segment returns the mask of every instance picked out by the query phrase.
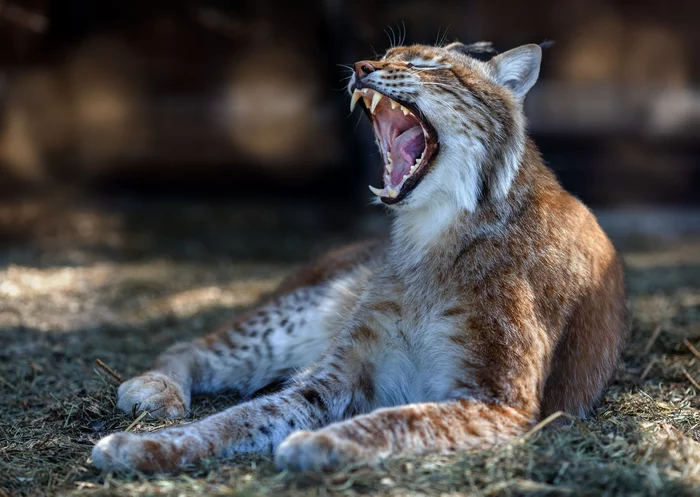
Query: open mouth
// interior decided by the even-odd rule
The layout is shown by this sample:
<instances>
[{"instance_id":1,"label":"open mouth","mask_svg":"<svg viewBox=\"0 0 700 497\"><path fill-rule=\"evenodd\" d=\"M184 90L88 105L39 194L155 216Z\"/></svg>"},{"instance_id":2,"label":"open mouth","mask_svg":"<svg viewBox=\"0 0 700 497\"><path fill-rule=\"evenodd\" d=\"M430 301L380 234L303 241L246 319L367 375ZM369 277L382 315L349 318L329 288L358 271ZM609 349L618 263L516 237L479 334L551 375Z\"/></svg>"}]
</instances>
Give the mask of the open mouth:
<instances>
[{"instance_id":1,"label":"open mouth","mask_svg":"<svg viewBox=\"0 0 700 497\"><path fill-rule=\"evenodd\" d=\"M438 141L433 127L426 121L419 118L420 112L409 104L397 102L386 96L370 88L355 88L353 92L350 107L352 113L358 101L362 100L365 112L371 120L384 163L383 178L383 188L376 188L370 185L370 190L386 204L393 204L400 201L415 188L427 171L428 165L438 149Z\"/></svg>"}]
</instances>

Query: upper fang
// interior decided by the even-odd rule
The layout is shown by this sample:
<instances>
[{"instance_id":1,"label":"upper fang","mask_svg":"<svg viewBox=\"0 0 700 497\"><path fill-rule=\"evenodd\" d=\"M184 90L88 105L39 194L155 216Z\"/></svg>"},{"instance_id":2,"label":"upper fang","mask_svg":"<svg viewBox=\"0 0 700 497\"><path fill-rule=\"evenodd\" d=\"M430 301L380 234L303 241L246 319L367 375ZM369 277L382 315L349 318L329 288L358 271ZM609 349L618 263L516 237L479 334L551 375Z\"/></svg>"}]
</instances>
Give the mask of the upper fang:
<instances>
[{"instance_id":1,"label":"upper fang","mask_svg":"<svg viewBox=\"0 0 700 497\"><path fill-rule=\"evenodd\" d=\"M352 113L355 107L357 102L361 96L360 92L356 89L353 93L351 99L350 108L350 112Z\"/></svg>"},{"instance_id":2,"label":"upper fang","mask_svg":"<svg viewBox=\"0 0 700 497\"><path fill-rule=\"evenodd\" d=\"M382 97L381 93L375 92L372 98L372 100L370 110L373 115L376 108Z\"/></svg>"}]
</instances>

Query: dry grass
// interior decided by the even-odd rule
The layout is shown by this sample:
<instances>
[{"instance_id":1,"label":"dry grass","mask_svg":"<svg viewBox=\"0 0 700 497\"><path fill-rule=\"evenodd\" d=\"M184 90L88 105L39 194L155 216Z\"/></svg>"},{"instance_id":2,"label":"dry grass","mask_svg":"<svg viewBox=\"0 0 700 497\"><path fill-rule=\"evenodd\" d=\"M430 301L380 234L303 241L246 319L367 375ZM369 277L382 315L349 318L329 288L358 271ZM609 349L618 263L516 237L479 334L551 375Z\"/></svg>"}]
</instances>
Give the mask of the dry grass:
<instances>
[{"instance_id":1,"label":"dry grass","mask_svg":"<svg viewBox=\"0 0 700 497\"><path fill-rule=\"evenodd\" d=\"M101 475L87 460L93 442L110 431L126 429L134 420L114 410L116 378L94 362L99 358L123 378L138 373L160 349L173 341L203 333L253 301L256 296L268 290L302 257L343 237L328 227L343 229L330 214L319 224L302 210L288 211L281 220L273 210L252 215L250 209L159 206L75 207L42 203L0 207L0 299L0 495L88 493L143 495L237 494L262 495L511 495L697 495L700 484L700 400L696 383L700 380L700 240L666 244L621 242L627 263L634 331L621 369L594 416L584 422L545 428L527 438L494 451L390 462L378 468L359 467L332 474L293 475L275 472L266 458L244 458L204 462L177 476ZM192 418L200 417L236 402L232 397L195 399ZM142 420L133 427L136 432L159 428L165 423Z\"/></svg>"}]
</instances>

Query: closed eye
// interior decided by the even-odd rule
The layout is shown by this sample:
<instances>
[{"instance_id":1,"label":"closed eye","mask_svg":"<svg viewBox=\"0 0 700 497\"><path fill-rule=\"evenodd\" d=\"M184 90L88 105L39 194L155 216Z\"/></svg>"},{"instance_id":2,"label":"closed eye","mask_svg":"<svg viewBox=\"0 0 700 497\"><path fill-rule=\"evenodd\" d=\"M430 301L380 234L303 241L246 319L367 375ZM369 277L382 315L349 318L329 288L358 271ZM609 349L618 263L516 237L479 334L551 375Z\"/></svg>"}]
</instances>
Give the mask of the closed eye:
<instances>
[{"instance_id":1,"label":"closed eye","mask_svg":"<svg viewBox=\"0 0 700 497\"><path fill-rule=\"evenodd\" d=\"M409 62L407 62L407 67L420 70L434 70L445 69L449 67L445 65L438 65L430 63L424 64Z\"/></svg>"}]
</instances>

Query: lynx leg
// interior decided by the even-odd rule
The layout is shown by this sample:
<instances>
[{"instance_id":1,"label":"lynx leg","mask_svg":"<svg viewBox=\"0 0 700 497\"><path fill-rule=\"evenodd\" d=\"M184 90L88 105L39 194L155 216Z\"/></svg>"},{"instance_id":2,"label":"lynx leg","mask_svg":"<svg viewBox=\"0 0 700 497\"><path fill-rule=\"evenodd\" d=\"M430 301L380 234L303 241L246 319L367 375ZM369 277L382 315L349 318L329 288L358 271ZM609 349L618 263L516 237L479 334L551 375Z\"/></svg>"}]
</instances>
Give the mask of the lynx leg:
<instances>
[{"instance_id":1,"label":"lynx leg","mask_svg":"<svg viewBox=\"0 0 700 497\"><path fill-rule=\"evenodd\" d=\"M301 431L293 434L278 447L275 456L277 468L301 471L331 469L354 463L375 463L385 458L415 455L431 452L444 452L480 448L488 448L523 434L535 421L535 414L514 408L465 400L457 400L448 402L416 404L378 410L368 414L330 425L315 432Z\"/></svg>"},{"instance_id":2,"label":"lynx leg","mask_svg":"<svg viewBox=\"0 0 700 497\"><path fill-rule=\"evenodd\" d=\"M102 439L95 447L92 454L93 463L102 470L128 469L146 472L172 471L205 457L224 456L239 453L254 452L271 455L275 449L288 435L297 430L313 430L351 416L355 413L365 413L376 407L375 394L369 374L373 365L372 360L378 347L378 336L366 324L356 324L346 332L341 332L318 365L304 374L298 375L288 387L280 392L255 399L194 423L146 434L118 433Z\"/></svg>"},{"instance_id":3,"label":"lynx leg","mask_svg":"<svg viewBox=\"0 0 700 497\"><path fill-rule=\"evenodd\" d=\"M212 334L189 343L176 344L163 353L155 362L151 370L122 384L118 391L118 408L125 412L148 411L153 415L171 418L184 416L189 408L191 394L235 391L245 397L273 382L286 377L295 369L307 367L318 360L332 336L323 323L323 302L328 292L328 284L312 287L300 288L246 314L242 318Z\"/></svg>"},{"instance_id":4,"label":"lynx leg","mask_svg":"<svg viewBox=\"0 0 700 497\"><path fill-rule=\"evenodd\" d=\"M346 412L366 408L367 402L357 391L353 392L351 386L338 371L331 367L321 374L316 373L312 377L298 380L295 384L280 392L246 402L194 423L146 434L118 433L102 439L94 448L92 454L93 464L103 470L136 470L149 473L173 471L206 457L228 456L237 453L254 452L271 455L276 447L291 433L299 429L312 430L344 417Z\"/></svg>"},{"instance_id":5,"label":"lynx leg","mask_svg":"<svg viewBox=\"0 0 700 497\"><path fill-rule=\"evenodd\" d=\"M159 357L151 370L122 384L118 392L118 406L123 412L148 411L154 415L171 418L183 416L189 410L191 394L235 391L245 398L272 382L288 378L293 371L308 367L319 359L348 313L354 308L357 297L373 270L377 249L375 241L347 246L333 251L304 267L281 283L275 297L266 304L247 313L233 323L208 336L189 343L176 344Z\"/></svg>"}]
</instances>

